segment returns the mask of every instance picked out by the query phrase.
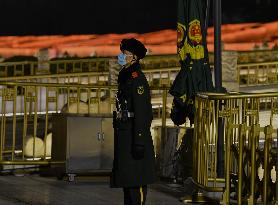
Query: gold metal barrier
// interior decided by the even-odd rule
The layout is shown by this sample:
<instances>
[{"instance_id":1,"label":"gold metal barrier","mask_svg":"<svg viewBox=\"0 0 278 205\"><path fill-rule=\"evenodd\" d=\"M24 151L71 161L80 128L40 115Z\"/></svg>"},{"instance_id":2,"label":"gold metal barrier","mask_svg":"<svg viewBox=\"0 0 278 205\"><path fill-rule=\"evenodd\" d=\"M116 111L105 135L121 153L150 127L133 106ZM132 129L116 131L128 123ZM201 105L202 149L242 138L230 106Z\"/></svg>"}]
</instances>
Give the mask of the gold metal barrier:
<instances>
[{"instance_id":1,"label":"gold metal barrier","mask_svg":"<svg viewBox=\"0 0 278 205\"><path fill-rule=\"evenodd\" d=\"M110 57L104 57L100 58L99 57L95 58L91 58L58 60L54 60L39 62L30 62L26 61L22 62L10 62L0 63L0 77L31 75L37 75L39 72L40 66L42 67L49 67L49 74L59 74L85 72L107 72L108 70ZM163 70L166 68L180 68L179 59L175 53L171 55L149 55L142 60L142 66L144 70L149 70L154 69L159 70ZM238 52L238 64L241 65L248 63L254 63L256 64L266 62L277 62L278 58L278 50L256 50L252 51L248 51ZM214 53L209 53L209 61L213 65ZM41 66L40 63L44 65Z\"/></svg>"},{"instance_id":2,"label":"gold metal barrier","mask_svg":"<svg viewBox=\"0 0 278 205\"><path fill-rule=\"evenodd\" d=\"M48 61L49 65L49 70L50 74L58 74L71 73L90 72L103 72L108 71L109 63L109 58L101 58L97 57L99 58L84 59L66 60L58 60Z\"/></svg>"},{"instance_id":3,"label":"gold metal barrier","mask_svg":"<svg viewBox=\"0 0 278 205\"><path fill-rule=\"evenodd\" d=\"M0 165L9 164L18 165L35 164L64 163L62 162L55 162L50 159L51 155L48 150L51 149L47 146L48 135L51 130L52 116L53 113L67 112L87 115L110 114L114 108L115 87L110 86L92 86L77 84L61 84L39 83L0 83L0 121L1 125L0 140Z\"/></svg>"},{"instance_id":4,"label":"gold metal barrier","mask_svg":"<svg viewBox=\"0 0 278 205\"><path fill-rule=\"evenodd\" d=\"M0 77L0 82L22 82L30 83L28 82L37 83L45 83L72 84L78 84L99 85L108 85L108 72L84 72L80 73L75 73L55 74L41 75L25 76L5 77Z\"/></svg>"},{"instance_id":5,"label":"gold metal barrier","mask_svg":"<svg viewBox=\"0 0 278 205\"><path fill-rule=\"evenodd\" d=\"M37 70L38 63L36 62L29 61L25 61L23 62L12 62L0 63L0 77L17 76L24 76L35 75Z\"/></svg>"},{"instance_id":6,"label":"gold metal barrier","mask_svg":"<svg viewBox=\"0 0 278 205\"><path fill-rule=\"evenodd\" d=\"M108 81L109 69L109 61L113 58L96 58L94 59L62 60L43 62L49 64L49 74L40 74L38 70L38 62L26 62L4 63L0 63L0 81L24 81L58 83L68 82L75 83L106 85ZM241 87L259 85L265 85L270 84L274 85L278 84L278 61L272 61L270 62L237 64L237 76L238 82ZM174 80L180 68L178 61L174 56L158 56L146 58L142 62L142 67L151 86L170 86ZM213 65L210 66L213 70Z\"/></svg>"},{"instance_id":7,"label":"gold metal barrier","mask_svg":"<svg viewBox=\"0 0 278 205\"><path fill-rule=\"evenodd\" d=\"M238 204L255 204L261 198L265 205L273 201L277 202L278 197L277 184L277 174L272 174L278 169L278 150L277 146L278 124L278 93L248 94L208 94L199 94L196 98L196 109L193 157L194 181L201 189L211 192L223 192L222 204L230 204L232 200L236 200ZM0 157L0 164L35 164L64 163L52 161L48 157L46 143L48 132L51 127L51 121L52 113L69 112L89 115L111 113L114 108L116 87L79 84L39 83L2 82L0 90L1 114ZM153 99L157 98L157 103L160 103L158 115L162 119L161 123L165 128L169 104L171 100L167 94L168 86L158 88L151 88ZM225 161L224 165L225 177L218 177L217 171L218 157L217 142L221 136L224 140L224 148ZM224 131L223 135L218 133L219 119L223 120ZM31 140L31 154L28 155L25 145ZM43 153L38 153L39 141L43 141Z\"/></svg>"},{"instance_id":8,"label":"gold metal barrier","mask_svg":"<svg viewBox=\"0 0 278 205\"><path fill-rule=\"evenodd\" d=\"M278 149L277 145L278 125L278 93L248 94L208 94L199 94L196 98L196 107L194 141L193 170L195 183L202 189L213 192L223 191L223 195L222 200L223 204L230 204L236 201L236 204L257 204L260 198L264 204L277 203L278 198L277 185L277 157ZM225 155L224 165L225 175L222 179L218 177L217 168L219 154ZM219 153L218 146L219 138L222 138L224 142L224 153ZM220 126L219 121L223 123L224 130L222 134L218 132ZM225 183L218 183L221 181Z\"/></svg>"},{"instance_id":9,"label":"gold metal barrier","mask_svg":"<svg viewBox=\"0 0 278 205\"><path fill-rule=\"evenodd\" d=\"M278 84L278 61L274 61L274 62L261 63L257 63L239 64L237 68L238 76L238 81L240 86L261 85Z\"/></svg>"},{"instance_id":10,"label":"gold metal barrier","mask_svg":"<svg viewBox=\"0 0 278 205\"><path fill-rule=\"evenodd\" d=\"M52 125L52 115L61 112L78 114L83 115L110 115L115 108L115 102L116 86L110 86L78 84L46 83L18 82L2 82L0 85L0 121L1 125L0 146L0 165L8 164L12 164L16 165L20 164L25 165L30 164L34 165L54 163L62 163L51 160L51 153L49 153L48 140ZM167 87L161 88L151 88L154 95L154 99L159 108L156 112L154 117L158 120L161 119L161 124L166 125L166 119L167 115L166 104L170 104L169 98L167 102Z\"/></svg>"},{"instance_id":11,"label":"gold metal barrier","mask_svg":"<svg viewBox=\"0 0 278 205\"><path fill-rule=\"evenodd\" d=\"M262 50L244 51L239 51L238 54L238 62L241 64L254 62L253 63L269 62L273 61L277 61L278 59L278 51L277 49L275 50ZM213 57L213 55L210 56Z\"/></svg>"}]
</instances>

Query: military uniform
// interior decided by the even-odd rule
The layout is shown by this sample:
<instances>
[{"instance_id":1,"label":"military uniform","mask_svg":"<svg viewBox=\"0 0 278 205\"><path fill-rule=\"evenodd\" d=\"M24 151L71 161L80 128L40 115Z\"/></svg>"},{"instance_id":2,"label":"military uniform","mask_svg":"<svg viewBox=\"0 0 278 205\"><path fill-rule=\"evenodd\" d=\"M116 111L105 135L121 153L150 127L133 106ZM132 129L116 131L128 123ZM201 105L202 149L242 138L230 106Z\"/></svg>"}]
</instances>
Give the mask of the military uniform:
<instances>
[{"instance_id":1,"label":"military uniform","mask_svg":"<svg viewBox=\"0 0 278 205\"><path fill-rule=\"evenodd\" d=\"M123 68L120 72L118 78L117 106L117 112L114 112L114 131L115 135L114 144L114 161L111 181L113 187L120 187L124 188L125 198L125 204L144 204L146 195L146 185L155 182L155 165L154 149L150 129L152 118L152 110L150 94L148 83L145 76L141 70L139 62L137 62L127 68Z\"/></svg>"}]
</instances>

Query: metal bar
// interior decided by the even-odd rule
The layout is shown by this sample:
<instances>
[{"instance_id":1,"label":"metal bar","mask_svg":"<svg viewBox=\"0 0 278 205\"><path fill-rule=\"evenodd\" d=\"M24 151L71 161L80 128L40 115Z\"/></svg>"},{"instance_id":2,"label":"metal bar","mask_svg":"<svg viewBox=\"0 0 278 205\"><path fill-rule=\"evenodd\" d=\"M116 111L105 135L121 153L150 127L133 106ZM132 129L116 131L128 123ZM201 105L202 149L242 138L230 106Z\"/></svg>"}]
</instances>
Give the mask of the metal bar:
<instances>
[{"instance_id":1,"label":"metal bar","mask_svg":"<svg viewBox=\"0 0 278 205\"><path fill-rule=\"evenodd\" d=\"M12 147L12 160L14 160L15 147L16 133L16 113L17 99L16 101L17 97L17 86L14 87L13 100L13 132Z\"/></svg>"},{"instance_id":2,"label":"metal bar","mask_svg":"<svg viewBox=\"0 0 278 205\"><path fill-rule=\"evenodd\" d=\"M7 150L3 151L4 154L8 154L6 153L12 154L14 152L12 148L12 150L5 149Z\"/></svg>"},{"instance_id":3,"label":"metal bar","mask_svg":"<svg viewBox=\"0 0 278 205\"><path fill-rule=\"evenodd\" d=\"M48 127L48 109L49 99L48 101L49 95L49 90L50 89L46 88L46 107L45 122L44 137L44 159L46 159L46 142ZM57 98L56 101L57 103Z\"/></svg>"},{"instance_id":4,"label":"metal bar","mask_svg":"<svg viewBox=\"0 0 278 205\"><path fill-rule=\"evenodd\" d=\"M216 160L214 152L214 148L213 144L215 144L214 139L214 132L213 134L214 129L211 129L211 123L212 125L215 119L215 112L211 112L213 109L214 111L214 106L213 102L209 101L206 102L208 109L209 113L208 114L207 128L209 129L208 136L209 142L208 147L210 148L209 151L210 156L209 158L210 164L210 168L211 172L210 177L213 177L214 179L213 183L215 187L217 182L216 164ZM209 182L209 179L208 180Z\"/></svg>"},{"instance_id":5,"label":"metal bar","mask_svg":"<svg viewBox=\"0 0 278 205\"><path fill-rule=\"evenodd\" d=\"M43 160L45 161L41 160L31 160L33 161L29 160L31 161L0 161L0 164L3 165L44 165L59 164L64 164L67 162L63 161L51 161Z\"/></svg>"},{"instance_id":6,"label":"metal bar","mask_svg":"<svg viewBox=\"0 0 278 205\"><path fill-rule=\"evenodd\" d=\"M197 127L197 137L196 135L197 143L197 147L196 154L197 152L196 159L196 168L197 172L196 173L197 179L196 181L200 184L202 184L202 160L201 162L202 156L202 138L201 140L202 134L203 129L202 131L203 123L202 125L203 107L203 101L200 102L199 118L200 122L199 120L200 125L199 123L200 126Z\"/></svg>"},{"instance_id":7,"label":"metal bar","mask_svg":"<svg viewBox=\"0 0 278 205\"><path fill-rule=\"evenodd\" d=\"M27 87L24 87L24 115L23 128L22 143L22 148L23 152L22 156L22 160L24 160L25 146L24 147L25 143L25 139L27 134L27 125L28 121L27 112L27 98L26 100L28 89L27 91Z\"/></svg>"},{"instance_id":8,"label":"metal bar","mask_svg":"<svg viewBox=\"0 0 278 205\"><path fill-rule=\"evenodd\" d=\"M217 133L218 131L217 148L217 173L218 177L224 177L224 119L220 117L218 117L218 126ZM221 110L222 105L220 101L219 109Z\"/></svg>"},{"instance_id":9,"label":"metal bar","mask_svg":"<svg viewBox=\"0 0 278 205\"><path fill-rule=\"evenodd\" d=\"M240 125L239 145L239 149L238 166L238 179L237 202L240 205L242 204L242 189L243 177L242 179L243 173L243 153L244 141L245 137L246 125L244 124L242 125Z\"/></svg>"},{"instance_id":10,"label":"metal bar","mask_svg":"<svg viewBox=\"0 0 278 205\"><path fill-rule=\"evenodd\" d=\"M259 125L252 125L251 130L251 136L250 134L251 140L251 170L250 187L250 195L248 201L248 205L254 205L255 203L255 195L256 177L256 151L257 145L256 147L258 136L259 138Z\"/></svg>"},{"instance_id":11,"label":"metal bar","mask_svg":"<svg viewBox=\"0 0 278 205\"><path fill-rule=\"evenodd\" d=\"M163 91L163 96L162 94L163 99L161 100L163 100L162 105L162 128L165 129L166 127L166 112L167 96L167 91L165 88Z\"/></svg>"},{"instance_id":12,"label":"metal bar","mask_svg":"<svg viewBox=\"0 0 278 205\"><path fill-rule=\"evenodd\" d=\"M259 84L258 77L259 79L259 67L260 66L256 65L256 69L255 72L256 70L255 76L256 74L256 84Z\"/></svg>"},{"instance_id":13,"label":"metal bar","mask_svg":"<svg viewBox=\"0 0 278 205\"><path fill-rule=\"evenodd\" d=\"M2 91L2 99L1 104L2 102L2 107L1 112L2 110L1 117L1 135L0 144L1 142L0 149L0 159L2 162L3 157L4 145L4 140L3 142L4 136L4 126L5 126L4 122L5 112L4 110L6 105L5 104L4 95L5 97L5 89L2 89L3 93Z\"/></svg>"},{"instance_id":14,"label":"metal bar","mask_svg":"<svg viewBox=\"0 0 278 205\"><path fill-rule=\"evenodd\" d=\"M91 91L88 87L87 91L88 101L88 114L92 113L91 112Z\"/></svg>"},{"instance_id":15,"label":"metal bar","mask_svg":"<svg viewBox=\"0 0 278 205\"><path fill-rule=\"evenodd\" d=\"M69 112L70 98L70 87L67 87L67 108Z\"/></svg>"},{"instance_id":16,"label":"metal bar","mask_svg":"<svg viewBox=\"0 0 278 205\"><path fill-rule=\"evenodd\" d=\"M227 94L207 93L202 93L196 94L200 97L203 98L207 98L213 100L215 100L222 99L220 100L231 99L254 98L271 97L278 97L278 92L266 92L264 93L252 93L246 94L242 93L234 94ZM69 84L71 85L64 84L62 85L58 83L32 83L28 82L24 83L18 82L2 82L4 83L0 83L0 85L15 86L15 85L20 86L32 86L51 87L65 87L63 88L71 87L90 88L108 88L115 89L116 91L117 87L115 86L108 86L110 85L105 86L95 85L75 84ZM155 90L159 89L160 90L169 89L169 87L162 87L156 86L158 87L150 87L151 90Z\"/></svg>"},{"instance_id":17,"label":"metal bar","mask_svg":"<svg viewBox=\"0 0 278 205\"><path fill-rule=\"evenodd\" d=\"M37 129L37 116L38 104L38 100L37 87L35 87L34 105L34 118L33 137L34 139L33 144L34 142L33 147L33 158L35 159L36 144L35 141L36 143Z\"/></svg>"},{"instance_id":18,"label":"metal bar","mask_svg":"<svg viewBox=\"0 0 278 205\"><path fill-rule=\"evenodd\" d=\"M108 91L106 91L106 93L108 95L108 100L109 100L109 112L111 113L114 110L112 109L112 103L113 103L111 98L111 92L113 91L111 89L108 89ZM107 93L108 92L108 93Z\"/></svg>"},{"instance_id":19,"label":"metal bar","mask_svg":"<svg viewBox=\"0 0 278 205\"><path fill-rule=\"evenodd\" d=\"M221 0L214 0L214 67L215 83L215 87L218 93L219 91L220 93L222 86L222 75L221 48L221 24L222 18L221 4Z\"/></svg>"},{"instance_id":20,"label":"metal bar","mask_svg":"<svg viewBox=\"0 0 278 205\"><path fill-rule=\"evenodd\" d=\"M5 98L4 101L4 107L2 111L4 113L3 118L3 133L2 137L3 143L3 151L5 151L6 139L6 101L8 100L7 97L7 88L5 88L5 90L3 98Z\"/></svg>"},{"instance_id":21,"label":"metal bar","mask_svg":"<svg viewBox=\"0 0 278 205\"><path fill-rule=\"evenodd\" d=\"M271 126L266 126L264 131L265 133L264 153L264 169L263 186L263 203L264 205L268 204L269 199L268 196L268 191L269 185L268 187L269 180L269 176L270 172L269 167L269 152L271 147L270 147L271 142L272 128Z\"/></svg>"},{"instance_id":22,"label":"metal bar","mask_svg":"<svg viewBox=\"0 0 278 205\"><path fill-rule=\"evenodd\" d=\"M100 103L101 103L100 99L101 93L101 89L97 89L97 99L98 105L97 103L98 111L97 113L99 114L100 112Z\"/></svg>"},{"instance_id":23,"label":"metal bar","mask_svg":"<svg viewBox=\"0 0 278 205\"><path fill-rule=\"evenodd\" d=\"M266 92L262 93L243 93L231 94L227 94L209 93L198 93L197 96L199 96L201 98L213 100L219 100L232 99L236 99L253 98L259 98L274 97L278 97L278 92Z\"/></svg>"},{"instance_id":24,"label":"metal bar","mask_svg":"<svg viewBox=\"0 0 278 205\"><path fill-rule=\"evenodd\" d=\"M222 60L221 55L222 53L221 48L221 20L222 22L221 0L214 0L214 69L215 83L215 87L217 92L222 92ZM218 129L217 150L217 171L218 177L224 177L224 130L222 118L216 120L218 120ZM221 110L221 103L220 101L219 109Z\"/></svg>"},{"instance_id":25,"label":"metal bar","mask_svg":"<svg viewBox=\"0 0 278 205\"><path fill-rule=\"evenodd\" d=\"M199 188L205 191L210 192L223 192L224 191L224 187L211 187L205 186L201 184L197 183L194 181L192 182Z\"/></svg>"},{"instance_id":26,"label":"metal bar","mask_svg":"<svg viewBox=\"0 0 278 205\"><path fill-rule=\"evenodd\" d=\"M274 98L271 98L271 116L270 116L270 125L272 125L272 122L273 122L273 115L274 115L274 101L275 101ZM278 138L278 135L277 135L277 138ZM277 171L278 171L278 168ZM278 147L278 146L277 146ZM277 159L278 159L278 158ZM278 161L278 160L277 161Z\"/></svg>"},{"instance_id":27,"label":"metal bar","mask_svg":"<svg viewBox=\"0 0 278 205\"><path fill-rule=\"evenodd\" d=\"M77 88L77 113L81 112L80 111L80 88Z\"/></svg>"},{"instance_id":28,"label":"metal bar","mask_svg":"<svg viewBox=\"0 0 278 205\"><path fill-rule=\"evenodd\" d=\"M26 80L34 79L57 78L75 77L78 76L95 76L104 75L108 75L108 72L84 72L80 73L67 73L49 74L40 75L28 76L20 76L6 77L2 77L1 76L0 81L9 81Z\"/></svg>"},{"instance_id":29,"label":"metal bar","mask_svg":"<svg viewBox=\"0 0 278 205\"><path fill-rule=\"evenodd\" d=\"M218 103L215 103L219 101L216 101L212 100L211 102L210 100L211 108L212 116L212 125L213 127L217 126L216 122L217 123L216 119L218 118L218 112L214 111L212 111L213 110L215 109L215 106L218 106ZM213 168L215 175L216 178L217 176L217 151L213 156ZM213 144L215 145L216 143L216 141L218 136L216 130L217 129L212 129ZM214 145L214 150L215 148L215 147Z\"/></svg>"},{"instance_id":30,"label":"metal bar","mask_svg":"<svg viewBox=\"0 0 278 205\"><path fill-rule=\"evenodd\" d=\"M226 148L225 152L226 160L225 180L225 191L223 195L223 200L225 204L229 204L230 202L230 195L231 181L230 177L231 169L231 139L232 141L231 134L232 128L229 126L227 130L226 137L225 135L226 141Z\"/></svg>"}]
</instances>

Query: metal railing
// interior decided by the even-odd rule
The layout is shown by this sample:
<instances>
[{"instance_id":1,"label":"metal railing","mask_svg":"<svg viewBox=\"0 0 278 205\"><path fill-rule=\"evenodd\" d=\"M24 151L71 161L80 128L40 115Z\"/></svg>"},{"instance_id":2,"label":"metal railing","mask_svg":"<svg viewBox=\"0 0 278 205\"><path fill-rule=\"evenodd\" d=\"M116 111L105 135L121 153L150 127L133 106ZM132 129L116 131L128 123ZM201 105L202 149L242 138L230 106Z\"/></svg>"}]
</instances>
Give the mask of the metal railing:
<instances>
[{"instance_id":1,"label":"metal railing","mask_svg":"<svg viewBox=\"0 0 278 205\"><path fill-rule=\"evenodd\" d=\"M86 59L66 60L58 60L45 62L45 63L49 63L49 70L50 74L70 73L91 72L103 72L108 71L109 63L109 58L94 58L92 59Z\"/></svg>"},{"instance_id":2,"label":"metal railing","mask_svg":"<svg viewBox=\"0 0 278 205\"><path fill-rule=\"evenodd\" d=\"M256 200L261 195L265 204L278 198L277 183L273 173L273 168L278 169L277 159L278 111L278 93L250 94L212 94L199 94L196 98L196 107L193 157L194 181L201 189L208 191L223 192L223 204L229 204L231 193L235 193L238 205L246 201L250 204L256 204ZM0 140L0 164L32 164L36 165L54 163L66 163L53 161L47 153L47 137L51 128L52 113L68 112L86 115L110 114L114 109L116 87L79 84L44 83L18 82L2 82L0 90L1 135ZM153 107L155 118L161 120L162 127L166 128L166 121L169 116L172 99L168 94L168 87L151 87ZM225 177L218 177L217 171L218 157L217 142L221 136L225 143L225 161L224 165ZM42 141L43 151L39 154L36 147L36 141ZM219 121L223 122L224 130L223 136L218 133ZM25 145L31 139L31 153L27 153ZM259 179L259 171L263 166L264 170L262 180Z\"/></svg>"},{"instance_id":3,"label":"metal railing","mask_svg":"<svg viewBox=\"0 0 278 205\"><path fill-rule=\"evenodd\" d=\"M36 75L39 73L39 69L43 69L47 68L48 70L47 74L55 74L75 72L103 72L108 71L109 60L115 58L102 57L104 58L95 58L77 59L57 60L53 60L41 62L26 61L22 62L10 62L0 63L0 76L4 77L11 76ZM278 50L256 50L252 51L242 51L238 52L238 64L241 65L248 63L251 63L276 62L278 61ZM175 54L171 55L150 55L142 60L142 66L144 70L153 69L162 70L165 68L171 68L180 67L178 56ZM213 66L213 53L209 53L209 60Z\"/></svg>"},{"instance_id":4,"label":"metal railing","mask_svg":"<svg viewBox=\"0 0 278 205\"><path fill-rule=\"evenodd\" d=\"M67 112L91 115L104 114L109 114L113 111L115 87L92 86L77 84L63 84L35 83L9 83L1 83L0 94L0 100L1 104L0 108L1 118L0 116L1 126L0 149L0 164L35 164L62 163L56 162L50 160L51 154L47 152L46 142L51 126L51 118L53 113ZM27 146L31 147L32 150L27 150Z\"/></svg>"},{"instance_id":5,"label":"metal railing","mask_svg":"<svg viewBox=\"0 0 278 205\"><path fill-rule=\"evenodd\" d=\"M107 84L109 73L109 61L113 58L102 58L98 59L85 59L73 60L49 61L44 63L48 63L49 69L48 68L49 73L43 73L38 72L38 63L36 62L0 63L0 81L26 81L41 82L60 83L61 78L67 78L67 80L76 83L82 83L103 85ZM240 87L248 86L278 84L278 61L271 62L257 63L237 64L237 80ZM167 58L163 59L163 57L155 57L142 61L142 67L151 86L156 86L171 85L180 69L179 62L173 58ZM48 81L42 80L51 78L52 80ZM84 79L85 76L91 76L87 79ZM213 65L210 66L213 70Z\"/></svg>"},{"instance_id":6,"label":"metal railing","mask_svg":"<svg viewBox=\"0 0 278 205\"><path fill-rule=\"evenodd\" d=\"M108 83L108 72L83 72L81 73L75 73L55 74L41 75L25 76L5 77L0 77L0 82L15 82L24 83L24 82L28 83L32 82L33 83L48 83L69 84L74 84L72 83L78 84L99 85L107 85Z\"/></svg>"},{"instance_id":7,"label":"metal railing","mask_svg":"<svg viewBox=\"0 0 278 205\"><path fill-rule=\"evenodd\" d=\"M277 49L275 50L262 50L244 51L239 51L238 54L238 62L241 64L253 62L256 63L266 62L277 61L278 59L278 51ZM211 55L212 57L214 56L212 55Z\"/></svg>"},{"instance_id":8,"label":"metal railing","mask_svg":"<svg viewBox=\"0 0 278 205\"><path fill-rule=\"evenodd\" d=\"M237 67L238 77L238 81L240 86L261 85L278 84L278 60L274 62L261 63L257 63L239 64Z\"/></svg>"},{"instance_id":9,"label":"metal railing","mask_svg":"<svg viewBox=\"0 0 278 205\"><path fill-rule=\"evenodd\" d=\"M116 86L111 86L79 84L45 83L19 82L2 82L0 85L0 120L1 124L0 139L0 164L32 164L36 165L54 163L64 163L51 160L51 151L50 154L47 139L52 127L52 115L58 113L72 113L81 115L92 116L107 115L112 116L112 111L115 110L115 102ZM166 125L167 109L167 105L169 113L171 102L171 98L167 98L167 92L168 88L163 88L152 88L154 116L156 120L161 120L160 124ZM27 150L27 146L31 147L31 151Z\"/></svg>"},{"instance_id":10,"label":"metal railing","mask_svg":"<svg viewBox=\"0 0 278 205\"><path fill-rule=\"evenodd\" d=\"M0 63L0 76L3 77L22 76L26 76L35 75L37 71L38 63L36 62L29 61L26 61L22 62L12 62Z\"/></svg>"},{"instance_id":11,"label":"metal railing","mask_svg":"<svg viewBox=\"0 0 278 205\"><path fill-rule=\"evenodd\" d=\"M278 129L278 93L248 94L214 94L199 94L196 98L196 108L194 140L194 154L193 167L195 175L193 177L197 185L202 189L216 192L223 191L223 204L231 204L231 194L233 193L237 204L257 204L258 198L261 197L264 204L269 204L274 201L277 203L278 198L277 179L278 172L274 172L278 167L277 153L278 153L277 141ZM224 167L225 173L224 178L218 178L217 165L220 161L217 157L223 154L225 156ZM224 153L220 154L217 146L220 141L224 141ZM218 132L220 125L223 125L223 133ZM225 182L225 185L221 184L220 181Z\"/></svg>"}]
</instances>

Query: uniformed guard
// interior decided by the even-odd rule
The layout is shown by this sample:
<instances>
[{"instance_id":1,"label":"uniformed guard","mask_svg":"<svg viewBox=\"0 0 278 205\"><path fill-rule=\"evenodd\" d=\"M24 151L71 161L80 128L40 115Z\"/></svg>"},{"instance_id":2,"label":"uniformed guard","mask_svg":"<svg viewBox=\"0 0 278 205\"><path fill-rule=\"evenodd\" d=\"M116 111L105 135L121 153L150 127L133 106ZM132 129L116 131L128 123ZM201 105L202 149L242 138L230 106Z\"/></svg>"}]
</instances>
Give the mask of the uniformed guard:
<instances>
[{"instance_id":1,"label":"uniformed guard","mask_svg":"<svg viewBox=\"0 0 278 205\"><path fill-rule=\"evenodd\" d=\"M155 166L154 149L150 129L152 118L152 109L149 86L147 81L140 67L139 60L145 57L147 51L144 45L139 41L133 38L129 39L123 39L121 42L120 48L122 52L118 57L118 62L122 67L118 77L118 90L116 98L116 103L117 111L114 111L114 119L113 123L115 136L114 143L114 161L111 180L112 187L119 187L123 188L124 194L124 205L144 205L146 200L147 186L155 181Z\"/></svg>"}]
</instances>

